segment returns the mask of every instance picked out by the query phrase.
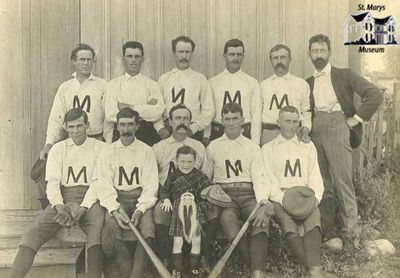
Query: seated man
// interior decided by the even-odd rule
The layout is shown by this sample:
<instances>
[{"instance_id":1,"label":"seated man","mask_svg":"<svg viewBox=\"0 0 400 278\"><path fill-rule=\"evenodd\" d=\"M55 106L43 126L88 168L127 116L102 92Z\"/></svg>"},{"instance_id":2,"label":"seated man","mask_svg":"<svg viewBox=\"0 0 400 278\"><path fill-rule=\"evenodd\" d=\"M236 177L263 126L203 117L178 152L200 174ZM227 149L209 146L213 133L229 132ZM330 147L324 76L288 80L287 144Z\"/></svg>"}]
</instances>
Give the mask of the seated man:
<instances>
[{"instance_id":1,"label":"seated man","mask_svg":"<svg viewBox=\"0 0 400 278\"><path fill-rule=\"evenodd\" d=\"M206 156L203 166L203 172L222 188L232 199L232 205L226 208L222 208L220 215L220 221L224 232L229 240L232 242L240 230L242 221L246 220L255 208L257 203L262 204L257 212L250 230L250 236L248 241L244 237L239 243L238 247L244 262L249 263L252 273L252 277L263 277L267 252L269 225L269 218L273 213L273 206L269 201L270 191L266 184L263 171L261 154L259 146L255 143L242 135L242 125L244 121L242 108L238 103L232 102L224 105L221 112L223 126L225 135L211 142L206 151ZM212 220L212 215L208 217Z\"/></svg>"},{"instance_id":2,"label":"seated man","mask_svg":"<svg viewBox=\"0 0 400 278\"><path fill-rule=\"evenodd\" d=\"M105 224L102 234L102 247L110 262L121 254L126 254L125 264L118 265L122 268L121 277L130 277L131 271L134 277L142 277L145 269L148 258L142 245L137 243L136 248L126 245L138 240L127 224L131 221L139 230L148 244L152 245L154 237L154 225L152 213L152 208L157 201L158 183L158 175L156 159L152 148L135 137L140 117L138 113L130 108L122 108L117 115L117 127L121 136L119 140L106 147L99 157L98 196L100 203L109 211L105 218ZM129 256L134 258L133 270Z\"/></svg>"},{"instance_id":3,"label":"seated man","mask_svg":"<svg viewBox=\"0 0 400 278\"><path fill-rule=\"evenodd\" d=\"M153 146L154 151L157 159L159 182L161 190L166 181L168 176L177 168L176 161L177 150L183 146L189 146L196 151L195 168L200 169L203 163L205 152L203 144L196 140L187 136L187 130L190 126L192 115L190 110L184 104L177 104L170 109L169 114L169 124L172 128L172 132L171 136L161 141ZM171 220L171 212L164 211L161 207L163 201L159 200L154 209L154 217L156 236L156 244L159 257L167 264L167 260L172 256L172 241L169 235L169 228Z\"/></svg>"},{"instance_id":4,"label":"seated man","mask_svg":"<svg viewBox=\"0 0 400 278\"><path fill-rule=\"evenodd\" d=\"M273 140L265 144L262 148L262 154L265 170L265 174L271 190L270 200L274 203L275 217L279 223L288 245L291 250L298 261L307 267L311 277L331 277L332 274L325 273L321 269L321 262L320 258L321 246L320 213L318 208L318 204L321 199L323 191L323 183L318 164L316 149L313 143L301 143L296 135L300 122L298 109L292 106L287 106L280 109L278 122L280 127L280 135ZM304 238L300 236L304 234Z\"/></svg>"},{"instance_id":5,"label":"seated man","mask_svg":"<svg viewBox=\"0 0 400 278\"><path fill-rule=\"evenodd\" d=\"M38 217L34 223L22 238L19 249L12 268L12 278L24 277L32 266L34 258L39 248L53 236L58 229L70 226L74 223L78 223L87 236L88 258L88 265L89 277L101 277L103 264L103 253L101 247L101 230L103 225L105 210L98 204L92 177L99 152L106 144L102 142L88 137L86 132L89 126L87 113L78 108L73 108L65 114L64 121L69 138L54 145L49 152L46 169L47 193L50 204Z\"/></svg>"}]
</instances>

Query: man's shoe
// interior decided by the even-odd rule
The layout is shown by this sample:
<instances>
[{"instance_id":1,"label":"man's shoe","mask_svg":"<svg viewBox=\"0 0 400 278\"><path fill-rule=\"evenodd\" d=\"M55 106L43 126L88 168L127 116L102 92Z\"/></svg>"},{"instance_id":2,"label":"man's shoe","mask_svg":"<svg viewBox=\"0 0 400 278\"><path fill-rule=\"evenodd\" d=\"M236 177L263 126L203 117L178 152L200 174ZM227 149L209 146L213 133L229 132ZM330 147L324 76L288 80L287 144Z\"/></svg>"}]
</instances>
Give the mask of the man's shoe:
<instances>
[{"instance_id":1,"label":"man's shoe","mask_svg":"<svg viewBox=\"0 0 400 278\"><path fill-rule=\"evenodd\" d=\"M175 278L181 278L181 272L175 269L173 269L172 273L172 277Z\"/></svg>"},{"instance_id":2,"label":"man's shoe","mask_svg":"<svg viewBox=\"0 0 400 278\"><path fill-rule=\"evenodd\" d=\"M205 256L202 256L200 260L200 268L201 272L202 272L208 275L209 273L210 275L211 270L208 260Z\"/></svg>"},{"instance_id":3,"label":"man's shoe","mask_svg":"<svg viewBox=\"0 0 400 278\"><path fill-rule=\"evenodd\" d=\"M346 258L350 258L354 256L355 250L354 242L352 237L348 236L343 236L343 240L342 238L343 244L342 253L342 257Z\"/></svg>"},{"instance_id":4,"label":"man's shoe","mask_svg":"<svg viewBox=\"0 0 400 278\"><path fill-rule=\"evenodd\" d=\"M255 270L252 274L251 278L265 278L267 277L265 273L260 270Z\"/></svg>"},{"instance_id":5,"label":"man's shoe","mask_svg":"<svg viewBox=\"0 0 400 278\"><path fill-rule=\"evenodd\" d=\"M190 278L196 278L200 277L200 271L197 269L192 269L190 274Z\"/></svg>"}]
</instances>

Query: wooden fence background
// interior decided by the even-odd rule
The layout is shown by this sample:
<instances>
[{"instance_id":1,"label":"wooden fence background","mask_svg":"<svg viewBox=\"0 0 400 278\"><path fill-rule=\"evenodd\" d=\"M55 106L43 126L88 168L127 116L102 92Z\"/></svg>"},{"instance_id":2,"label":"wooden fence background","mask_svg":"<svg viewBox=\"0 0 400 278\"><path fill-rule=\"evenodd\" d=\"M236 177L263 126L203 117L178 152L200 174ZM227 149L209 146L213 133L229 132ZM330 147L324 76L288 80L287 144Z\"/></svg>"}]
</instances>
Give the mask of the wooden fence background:
<instances>
[{"instance_id":1,"label":"wooden fence background","mask_svg":"<svg viewBox=\"0 0 400 278\"><path fill-rule=\"evenodd\" d=\"M400 82L393 82L393 93L389 95L386 91L387 87L381 90L384 95L384 100L378 110L367 124L364 125L363 141L359 149L360 155L358 160L354 161L356 167L362 167L368 164L375 168L379 168L384 161L384 159L389 157L394 152L400 150ZM377 80L373 80L374 83L377 83ZM395 169L399 174L399 169Z\"/></svg>"}]
</instances>

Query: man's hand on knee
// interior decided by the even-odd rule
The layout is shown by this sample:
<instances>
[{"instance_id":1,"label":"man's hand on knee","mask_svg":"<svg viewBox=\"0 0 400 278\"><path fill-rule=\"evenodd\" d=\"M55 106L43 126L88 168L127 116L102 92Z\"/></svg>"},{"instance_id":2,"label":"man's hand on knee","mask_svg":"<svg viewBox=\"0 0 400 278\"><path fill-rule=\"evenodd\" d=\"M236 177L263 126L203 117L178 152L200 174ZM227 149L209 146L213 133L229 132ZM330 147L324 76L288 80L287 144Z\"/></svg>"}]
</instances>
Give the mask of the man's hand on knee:
<instances>
[{"instance_id":1,"label":"man's hand on knee","mask_svg":"<svg viewBox=\"0 0 400 278\"><path fill-rule=\"evenodd\" d=\"M55 208L57 210L57 214L53 219L60 225L64 227L70 227L73 223L72 217L70 213L67 210L65 206L60 204L61 205L56 205Z\"/></svg>"},{"instance_id":2,"label":"man's hand on knee","mask_svg":"<svg viewBox=\"0 0 400 278\"><path fill-rule=\"evenodd\" d=\"M253 226L258 227L265 227L268 225L270 217L274 215L274 211L273 204L269 201L265 199L264 199L260 201L261 206L259 207L254 215L251 220L253 220Z\"/></svg>"},{"instance_id":3,"label":"man's hand on knee","mask_svg":"<svg viewBox=\"0 0 400 278\"><path fill-rule=\"evenodd\" d=\"M75 210L73 214L72 213L74 223L78 223L83 216L87 213L88 209L89 208L84 207L80 207L76 210Z\"/></svg>"},{"instance_id":4,"label":"man's hand on knee","mask_svg":"<svg viewBox=\"0 0 400 278\"><path fill-rule=\"evenodd\" d=\"M133 214L131 218L131 222L136 226L138 226L143 215L143 212L139 210L136 210Z\"/></svg>"},{"instance_id":5,"label":"man's hand on knee","mask_svg":"<svg viewBox=\"0 0 400 278\"><path fill-rule=\"evenodd\" d=\"M129 219L129 218L126 213L122 207L117 208L119 209L113 211L112 214L115 219L116 220L118 225L122 228L128 230L130 229L128 223L130 222Z\"/></svg>"}]
</instances>

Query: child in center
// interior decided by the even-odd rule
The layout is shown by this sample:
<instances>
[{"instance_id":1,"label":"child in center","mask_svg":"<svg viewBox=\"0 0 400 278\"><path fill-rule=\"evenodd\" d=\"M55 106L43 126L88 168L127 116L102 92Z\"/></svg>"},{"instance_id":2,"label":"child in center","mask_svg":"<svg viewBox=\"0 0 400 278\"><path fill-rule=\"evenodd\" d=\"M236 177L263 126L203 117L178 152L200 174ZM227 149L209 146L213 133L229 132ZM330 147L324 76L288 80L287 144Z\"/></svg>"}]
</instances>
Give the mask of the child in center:
<instances>
[{"instance_id":1,"label":"child in center","mask_svg":"<svg viewBox=\"0 0 400 278\"><path fill-rule=\"evenodd\" d=\"M170 226L169 233L173 238L173 277L181 277L182 267L182 247L185 239L188 243L191 243L190 264L192 277L198 276L199 272L201 237L202 230L200 226L206 223L206 215L210 205L207 201L201 198L200 194L203 189L211 185L211 180L204 174L194 166L196 159L196 153L190 146L182 146L177 151L176 157L177 169L172 172L167 179L165 185L160 188L161 208L168 212L172 209L172 216Z\"/></svg>"}]
</instances>

